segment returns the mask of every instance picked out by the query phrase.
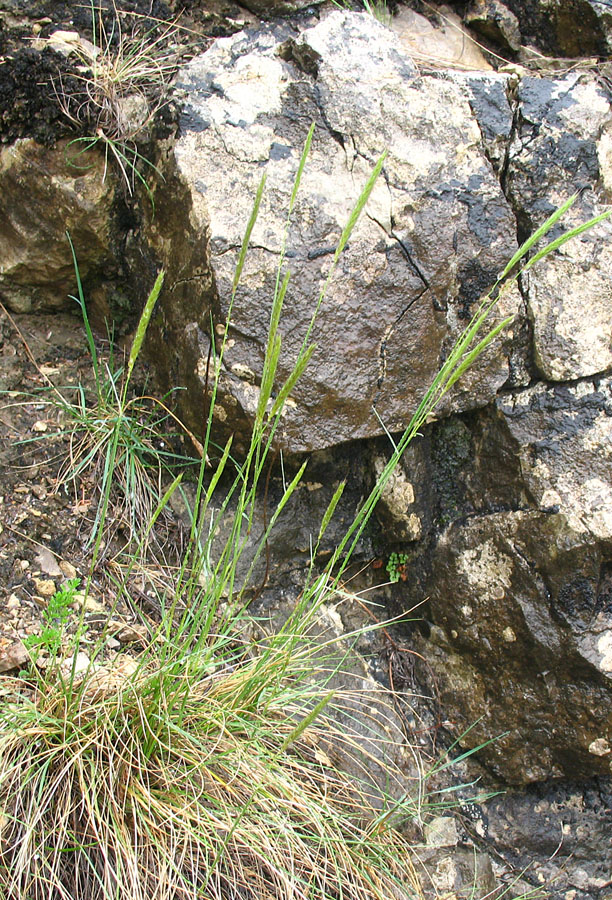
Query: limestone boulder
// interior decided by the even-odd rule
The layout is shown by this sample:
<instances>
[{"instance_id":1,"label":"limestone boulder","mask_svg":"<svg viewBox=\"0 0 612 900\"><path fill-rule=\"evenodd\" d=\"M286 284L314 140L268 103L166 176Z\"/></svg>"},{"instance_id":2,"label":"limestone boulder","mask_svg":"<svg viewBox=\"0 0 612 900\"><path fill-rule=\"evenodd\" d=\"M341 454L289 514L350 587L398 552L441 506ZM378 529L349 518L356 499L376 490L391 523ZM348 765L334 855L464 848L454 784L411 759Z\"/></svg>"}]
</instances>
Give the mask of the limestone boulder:
<instances>
[{"instance_id":1,"label":"limestone boulder","mask_svg":"<svg viewBox=\"0 0 612 900\"><path fill-rule=\"evenodd\" d=\"M335 11L297 38L282 27L220 41L180 71L179 85L185 96L179 136L164 169L183 200L172 205L179 218L165 215L162 195L150 238L158 259L168 270L169 291L161 302L163 324L151 349L161 371L172 372L173 383L189 387L179 398L185 419L200 427L211 327L218 334L226 321L239 249L259 180L267 174L267 188L234 306L217 413L221 424L240 435L248 432L256 404L268 323L292 187L309 124L316 122L315 137L286 241L286 267L291 273L282 326L285 376L304 338L343 227L381 152L388 151L383 173L339 263L312 335L317 348L311 363L289 402L281 439L286 448L302 452L380 433L403 428L476 304L516 247L515 221L483 148L480 130L461 82L421 77L396 36L369 16ZM499 343L448 401L445 411L477 407L489 402L509 375L506 354ZM517 293L506 296L499 313L517 310L521 299ZM168 350L180 345L180 358L168 359ZM190 267L197 246L199 254L195 270Z\"/></svg>"},{"instance_id":2,"label":"limestone boulder","mask_svg":"<svg viewBox=\"0 0 612 900\"><path fill-rule=\"evenodd\" d=\"M65 141L50 149L26 137L0 150L0 298L12 311L21 312L75 308L74 301L68 297L75 292L75 275L71 251L66 235L68 230L75 248L82 280L99 280L103 272L106 276L116 268L112 251L112 216L114 191L109 180L104 179L104 158L94 157L86 170L69 165Z\"/></svg>"}]
</instances>

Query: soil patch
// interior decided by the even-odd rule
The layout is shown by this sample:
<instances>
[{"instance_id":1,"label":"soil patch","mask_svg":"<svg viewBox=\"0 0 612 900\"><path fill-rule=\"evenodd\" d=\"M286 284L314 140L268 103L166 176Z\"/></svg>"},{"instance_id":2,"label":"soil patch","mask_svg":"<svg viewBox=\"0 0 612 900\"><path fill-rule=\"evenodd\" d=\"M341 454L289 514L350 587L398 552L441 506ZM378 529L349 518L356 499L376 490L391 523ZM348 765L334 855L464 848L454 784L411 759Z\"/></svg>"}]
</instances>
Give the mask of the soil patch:
<instances>
[{"instance_id":1,"label":"soil patch","mask_svg":"<svg viewBox=\"0 0 612 900\"><path fill-rule=\"evenodd\" d=\"M98 501L99 473L92 469L76 482L64 477L72 465L72 429L54 399L53 383L67 395L76 395L77 385L92 387L92 365L81 320L64 314L9 317L0 310L0 464L3 474L0 492L0 673L28 663L22 640L40 632L50 598L70 579L78 578L84 587L91 562L92 548L90 539ZM139 640L143 632L133 611L117 599L109 578L113 569L113 556L121 547L121 523L115 523L115 538L93 578L86 605L86 630L82 644L92 641L111 615L113 621L106 649L112 655L124 644ZM77 591L72 617L65 632L67 636L74 632L80 613L81 596ZM143 581L134 584L134 597L152 606ZM175 530L174 539L180 545L180 525L169 522L166 527ZM105 362L104 347L100 348L102 366Z\"/></svg>"}]
</instances>

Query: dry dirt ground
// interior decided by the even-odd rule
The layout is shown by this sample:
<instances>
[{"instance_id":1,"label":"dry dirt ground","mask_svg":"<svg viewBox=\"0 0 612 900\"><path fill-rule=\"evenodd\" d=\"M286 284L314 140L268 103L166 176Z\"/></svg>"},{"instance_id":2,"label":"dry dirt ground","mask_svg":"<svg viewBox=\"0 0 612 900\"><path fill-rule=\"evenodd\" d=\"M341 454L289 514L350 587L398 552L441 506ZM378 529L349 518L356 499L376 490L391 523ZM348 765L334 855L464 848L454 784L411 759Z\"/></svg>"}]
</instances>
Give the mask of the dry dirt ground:
<instances>
[{"instance_id":1,"label":"dry dirt ground","mask_svg":"<svg viewBox=\"0 0 612 900\"><path fill-rule=\"evenodd\" d=\"M91 562L91 532L97 503L96 486L100 474L93 469L76 483L67 477L74 462L72 428L54 399L53 384L66 396L74 396L77 384L92 387L92 365L84 329L79 319L64 315L12 316L0 310L0 673L20 669L29 659L22 640L40 631L49 599L68 579L79 578L84 586ZM86 604L85 621L87 628L80 645L83 650L106 619L110 603L115 602L109 577L115 564L109 552L95 571ZM107 653L111 656L142 639L147 630L141 625L147 604L140 601L138 615L120 602L112 612L112 624L107 641ZM77 591L67 633L76 628L83 596ZM135 585L135 593L147 601L146 588ZM38 664L46 663L44 651Z\"/></svg>"}]
</instances>

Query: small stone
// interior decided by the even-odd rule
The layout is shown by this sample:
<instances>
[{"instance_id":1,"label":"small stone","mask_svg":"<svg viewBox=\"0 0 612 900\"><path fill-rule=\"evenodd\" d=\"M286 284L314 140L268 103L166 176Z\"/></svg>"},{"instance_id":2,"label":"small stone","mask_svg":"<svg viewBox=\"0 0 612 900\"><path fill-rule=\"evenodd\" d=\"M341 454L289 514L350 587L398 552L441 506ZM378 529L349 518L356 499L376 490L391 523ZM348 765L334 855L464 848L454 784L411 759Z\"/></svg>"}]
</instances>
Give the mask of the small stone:
<instances>
[{"instance_id":1,"label":"small stone","mask_svg":"<svg viewBox=\"0 0 612 900\"><path fill-rule=\"evenodd\" d=\"M46 422L39 420L32 425L32 431L36 433L43 433L48 430L48 426Z\"/></svg>"},{"instance_id":2,"label":"small stone","mask_svg":"<svg viewBox=\"0 0 612 900\"><path fill-rule=\"evenodd\" d=\"M99 613L107 611L105 605L90 595L85 596L83 592L74 593L74 605L80 609L84 604L86 613Z\"/></svg>"},{"instance_id":3,"label":"small stone","mask_svg":"<svg viewBox=\"0 0 612 900\"><path fill-rule=\"evenodd\" d=\"M588 748L589 753L601 757L609 755L612 751L612 748L609 742L604 738L598 738L591 742Z\"/></svg>"},{"instance_id":4,"label":"small stone","mask_svg":"<svg viewBox=\"0 0 612 900\"><path fill-rule=\"evenodd\" d=\"M44 500L47 496L47 491L43 485L33 485L31 488L33 494L40 500Z\"/></svg>"},{"instance_id":5,"label":"small stone","mask_svg":"<svg viewBox=\"0 0 612 900\"><path fill-rule=\"evenodd\" d=\"M515 633L512 628L508 626L503 630L502 635L505 642L510 643L516 642L517 638Z\"/></svg>"},{"instance_id":6,"label":"small stone","mask_svg":"<svg viewBox=\"0 0 612 900\"><path fill-rule=\"evenodd\" d=\"M59 563L59 568L64 576L68 579L73 579L77 577L77 571L75 567L67 561L61 560Z\"/></svg>"},{"instance_id":7,"label":"small stone","mask_svg":"<svg viewBox=\"0 0 612 900\"><path fill-rule=\"evenodd\" d=\"M118 626L118 630L116 631L114 636L122 643L145 643L148 635L148 632L145 626L125 625L121 623L111 623L111 629L113 625Z\"/></svg>"},{"instance_id":8,"label":"small stone","mask_svg":"<svg viewBox=\"0 0 612 900\"><path fill-rule=\"evenodd\" d=\"M19 597L14 593L9 596L6 605L8 610L19 608L21 604Z\"/></svg>"},{"instance_id":9,"label":"small stone","mask_svg":"<svg viewBox=\"0 0 612 900\"><path fill-rule=\"evenodd\" d=\"M27 560L18 560L16 562L18 566L22 571L26 571L30 566L30 562Z\"/></svg>"},{"instance_id":10,"label":"small stone","mask_svg":"<svg viewBox=\"0 0 612 900\"><path fill-rule=\"evenodd\" d=\"M72 673L74 661L74 675L77 676L84 674L88 669L90 665L90 659L84 652L80 651L76 653L76 662L73 657L69 657L62 662L60 669L64 675L68 676Z\"/></svg>"},{"instance_id":11,"label":"small stone","mask_svg":"<svg viewBox=\"0 0 612 900\"><path fill-rule=\"evenodd\" d=\"M425 838L426 842L429 847L443 847L456 846L458 842L458 833L455 819L449 816L436 816L425 828Z\"/></svg>"},{"instance_id":12,"label":"small stone","mask_svg":"<svg viewBox=\"0 0 612 900\"><path fill-rule=\"evenodd\" d=\"M47 598L53 596L56 592L56 585L54 581L50 579L43 579L34 577L33 580L36 590L41 596Z\"/></svg>"},{"instance_id":13,"label":"small stone","mask_svg":"<svg viewBox=\"0 0 612 900\"><path fill-rule=\"evenodd\" d=\"M29 662L30 658L27 650L21 641L15 641L4 649L0 651L0 672L3 672L18 668Z\"/></svg>"},{"instance_id":14,"label":"small stone","mask_svg":"<svg viewBox=\"0 0 612 900\"><path fill-rule=\"evenodd\" d=\"M63 573L54 556L45 546L40 551L35 560L40 569L43 573L52 577L61 577Z\"/></svg>"}]
</instances>

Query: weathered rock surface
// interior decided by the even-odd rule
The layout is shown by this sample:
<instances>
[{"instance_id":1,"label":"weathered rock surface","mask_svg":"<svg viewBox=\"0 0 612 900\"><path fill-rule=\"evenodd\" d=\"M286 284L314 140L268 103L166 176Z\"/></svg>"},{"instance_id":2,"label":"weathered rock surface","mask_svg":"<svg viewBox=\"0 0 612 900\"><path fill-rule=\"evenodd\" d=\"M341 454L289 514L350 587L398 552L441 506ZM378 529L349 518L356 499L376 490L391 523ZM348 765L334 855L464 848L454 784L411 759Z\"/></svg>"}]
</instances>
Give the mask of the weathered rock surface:
<instances>
[{"instance_id":1,"label":"weathered rock surface","mask_svg":"<svg viewBox=\"0 0 612 900\"><path fill-rule=\"evenodd\" d=\"M588 76L574 74L556 81L528 77L519 84L516 126L509 148L506 190L523 226L531 230L536 227L575 190L600 184L603 189L599 196L589 192L567 218L568 224L577 224L606 210L612 184L612 115L610 88ZM570 242L531 273L526 288L529 316L532 323L535 361L541 375L547 380L560 381L574 379L604 371L612 365L612 296L609 287L612 270L612 224L608 220L577 240Z\"/></svg>"},{"instance_id":2,"label":"weathered rock surface","mask_svg":"<svg viewBox=\"0 0 612 900\"><path fill-rule=\"evenodd\" d=\"M416 552L414 578L401 588L414 602L428 595L431 633L421 650L435 671L444 709L454 709L459 732L479 720L465 741L472 746L504 734L479 754L503 780L518 784L554 777L587 777L612 771L612 694L612 381L609 377L549 387L542 384L499 397L495 410L440 424L425 455L432 461L428 479L435 485L438 523L443 527L424 559Z\"/></svg>"},{"instance_id":3,"label":"weathered rock surface","mask_svg":"<svg viewBox=\"0 0 612 900\"><path fill-rule=\"evenodd\" d=\"M109 182L104 180L104 159L94 156L90 161L92 166L84 171L69 165L63 143L52 149L42 147L29 138L0 149L0 297L11 310L22 312L75 307L69 297L75 290L74 268L66 231L70 233L78 259L81 276L84 280L95 274L109 273L115 266L111 249L111 214L114 192Z\"/></svg>"},{"instance_id":4,"label":"weathered rock surface","mask_svg":"<svg viewBox=\"0 0 612 900\"><path fill-rule=\"evenodd\" d=\"M497 853L508 862L514 871L523 873L522 883L515 885L516 893L544 884L551 886L551 894L560 897L575 897L585 900L610 897L610 874L612 870L612 778L598 778L587 784L574 782L534 785L524 792L509 792L489 803L485 813L486 836L495 846Z\"/></svg>"},{"instance_id":5,"label":"weathered rock surface","mask_svg":"<svg viewBox=\"0 0 612 900\"><path fill-rule=\"evenodd\" d=\"M221 41L182 70L180 82L186 96L180 136L169 165L182 193L178 222L161 211L155 226L160 257L175 288L163 301L163 336L154 349L162 370L173 368L174 383L189 385L182 411L195 425L201 412L211 313L218 329L227 315L235 264L257 185L264 171L269 173L268 189L255 230L233 311L218 414L238 433L247 431L253 412L288 205L303 140L312 120L318 126L287 241L287 265L292 274L284 319L285 374L298 351L331 262L333 250L353 206L379 154L388 149L384 173L346 249L322 307L314 335L317 351L286 412L282 440L293 451L310 450L382 432L373 404L389 429L398 430L406 423L474 306L516 246L514 219L481 144L480 132L463 87L450 80L420 77L396 38L369 16L335 12L296 40L277 30ZM498 346L469 377L445 408L462 409L488 403L508 377L508 362ZM183 265L198 246L200 256L197 274ZM182 346L181 359L168 361L164 347ZM505 310L516 310L520 299L516 293L505 299Z\"/></svg>"},{"instance_id":6,"label":"weathered rock surface","mask_svg":"<svg viewBox=\"0 0 612 900\"><path fill-rule=\"evenodd\" d=\"M507 50L516 51L520 48L521 40L519 21L512 11L499 0L471 0L465 15L465 21L473 30Z\"/></svg>"},{"instance_id":7,"label":"weathered rock surface","mask_svg":"<svg viewBox=\"0 0 612 900\"><path fill-rule=\"evenodd\" d=\"M610 53L612 37L612 10L608 3L601 0L503 0L504 4L518 19L523 39L534 43L546 52L562 56L576 57L593 56L606 56Z\"/></svg>"}]
</instances>

